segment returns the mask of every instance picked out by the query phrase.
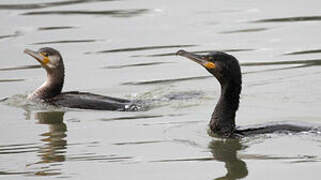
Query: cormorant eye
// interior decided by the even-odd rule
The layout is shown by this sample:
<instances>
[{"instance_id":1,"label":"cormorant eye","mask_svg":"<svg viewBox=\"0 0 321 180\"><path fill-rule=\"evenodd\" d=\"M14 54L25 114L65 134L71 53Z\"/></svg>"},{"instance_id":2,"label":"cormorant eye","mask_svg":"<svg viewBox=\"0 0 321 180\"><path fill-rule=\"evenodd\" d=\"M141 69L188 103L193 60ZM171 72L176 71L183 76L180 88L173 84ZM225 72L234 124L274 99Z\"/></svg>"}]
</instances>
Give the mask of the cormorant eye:
<instances>
[{"instance_id":1,"label":"cormorant eye","mask_svg":"<svg viewBox=\"0 0 321 180\"><path fill-rule=\"evenodd\" d=\"M42 52L41 54L46 57L48 57L48 53L46 52Z\"/></svg>"},{"instance_id":2,"label":"cormorant eye","mask_svg":"<svg viewBox=\"0 0 321 180\"><path fill-rule=\"evenodd\" d=\"M210 61L213 61L215 59L211 56L207 56L206 59Z\"/></svg>"}]
</instances>

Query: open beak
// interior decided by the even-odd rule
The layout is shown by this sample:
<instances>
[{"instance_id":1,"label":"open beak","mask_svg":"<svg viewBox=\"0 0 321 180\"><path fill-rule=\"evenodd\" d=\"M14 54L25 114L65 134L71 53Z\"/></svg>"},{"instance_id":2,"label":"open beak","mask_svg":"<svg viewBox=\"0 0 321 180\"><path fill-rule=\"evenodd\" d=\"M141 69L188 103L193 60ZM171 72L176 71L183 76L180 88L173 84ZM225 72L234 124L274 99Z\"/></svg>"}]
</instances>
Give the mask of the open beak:
<instances>
[{"instance_id":1,"label":"open beak","mask_svg":"<svg viewBox=\"0 0 321 180\"><path fill-rule=\"evenodd\" d=\"M25 53L31 56L37 60L40 64L44 66L49 62L49 58L44 56L37 52L29 49L25 49L24 52Z\"/></svg>"},{"instance_id":2,"label":"open beak","mask_svg":"<svg viewBox=\"0 0 321 180\"><path fill-rule=\"evenodd\" d=\"M208 69L214 69L216 67L215 63L212 62L199 55L194 54L186 51L184 50L180 50L178 51L177 51L176 55L182 56L187 58L203 66Z\"/></svg>"}]
</instances>

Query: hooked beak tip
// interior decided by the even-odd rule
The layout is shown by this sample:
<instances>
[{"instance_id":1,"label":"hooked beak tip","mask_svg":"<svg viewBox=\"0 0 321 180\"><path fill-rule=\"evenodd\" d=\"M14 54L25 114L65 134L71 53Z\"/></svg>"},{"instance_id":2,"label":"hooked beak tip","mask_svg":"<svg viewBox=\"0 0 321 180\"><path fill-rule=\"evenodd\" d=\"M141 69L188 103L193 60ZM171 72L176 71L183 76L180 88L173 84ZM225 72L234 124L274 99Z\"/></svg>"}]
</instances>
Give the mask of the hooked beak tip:
<instances>
[{"instance_id":1,"label":"hooked beak tip","mask_svg":"<svg viewBox=\"0 0 321 180\"><path fill-rule=\"evenodd\" d=\"M187 51L180 49L182 50L178 50L176 53L177 56L181 56L185 54L186 52Z\"/></svg>"}]
</instances>

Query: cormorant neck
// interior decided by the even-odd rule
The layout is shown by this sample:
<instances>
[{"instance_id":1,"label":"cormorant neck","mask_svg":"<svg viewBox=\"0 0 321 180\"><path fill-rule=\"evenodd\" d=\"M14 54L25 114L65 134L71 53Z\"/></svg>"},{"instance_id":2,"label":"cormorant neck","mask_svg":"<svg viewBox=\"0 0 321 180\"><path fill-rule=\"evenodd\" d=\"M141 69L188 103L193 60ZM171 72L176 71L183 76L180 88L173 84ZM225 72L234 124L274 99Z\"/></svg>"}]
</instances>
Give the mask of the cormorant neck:
<instances>
[{"instance_id":1,"label":"cormorant neck","mask_svg":"<svg viewBox=\"0 0 321 180\"><path fill-rule=\"evenodd\" d=\"M29 95L28 99L40 99L45 100L56 96L61 93L63 87L64 79L64 68L59 69L61 70L56 70L50 71L52 70L47 70L47 80L37 89L31 94Z\"/></svg>"},{"instance_id":2,"label":"cormorant neck","mask_svg":"<svg viewBox=\"0 0 321 180\"><path fill-rule=\"evenodd\" d=\"M210 123L210 128L214 134L222 135L224 136L228 136L232 135L235 129L235 115L239 105L239 101L241 89L241 83L240 81L230 80L231 81L224 82L220 82L221 86L221 94L218 102L215 107Z\"/></svg>"}]
</instances>

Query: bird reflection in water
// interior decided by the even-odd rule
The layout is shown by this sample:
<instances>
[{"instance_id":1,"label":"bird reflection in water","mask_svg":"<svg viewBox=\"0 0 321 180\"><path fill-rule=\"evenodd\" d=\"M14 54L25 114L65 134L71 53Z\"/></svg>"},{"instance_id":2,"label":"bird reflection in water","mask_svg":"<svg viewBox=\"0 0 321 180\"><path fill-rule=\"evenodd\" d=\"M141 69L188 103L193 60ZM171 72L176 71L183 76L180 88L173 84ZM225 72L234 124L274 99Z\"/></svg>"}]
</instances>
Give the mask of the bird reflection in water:
<instances>
[{"instance_id":1,"label":"bird reflection in water","mask_svg":"<svg viewBox=\"0 0 321 180\"><path fill-rule=\"evenodd\" d=\"M35 113L35 119L38 120L38 123L48 125L49 129L48 131L39 135L44 138L40 140L46 144L39 146L38 155L41 159L41 160L35 163L29 164L28 166L40 164L48 164L46 167L42 167L38 170L32 174L39 176L43 176L58 175L62 173L57 168L57 164L50 165L49 164L54 163L61 162L65 161L66 157L65 157L67 141L65 140L67 128L65 123L63 121L64 112L54 111L50 112L39 112ZM50 166L55 167L50 169Z\"/></svg>"},{"instance_id":2,"label":"bird reflection in water","mask_svg":"<svg viewBox=\"0 0 321 180\"><path fill-rule=\"evenodd\" d=\"M221 177L215 178L215 180L231 180L240 179L246 177L248 174L246 163L237 157L237 152L247 147L241 144L240 139L226 139L224 140L214 140L210 142L209 147L213 156L217 161L221 161L225 163L225 168L226 166L227 173L225 176Z\"/></svg>"},{"instance_id":3,"label":"bird reflection in water","mask_svg":"<svg viewBox=\"0 0 321 180\"><path fill-rule=\"evenodd\" d=\"M66 133L67 129L66 125L63 121L63 118L64 112L39 112L35 114L35 119L37 119L40 125L41 124L47 124L49 127L49 131L40 135L44 137L41 141L46 142L45 146L41 148L39 152L42 158L41 164L42 163L60 162L65 161L65 153L67 142L64 138L67 136Z\"/></svg>"}]
</instances>

